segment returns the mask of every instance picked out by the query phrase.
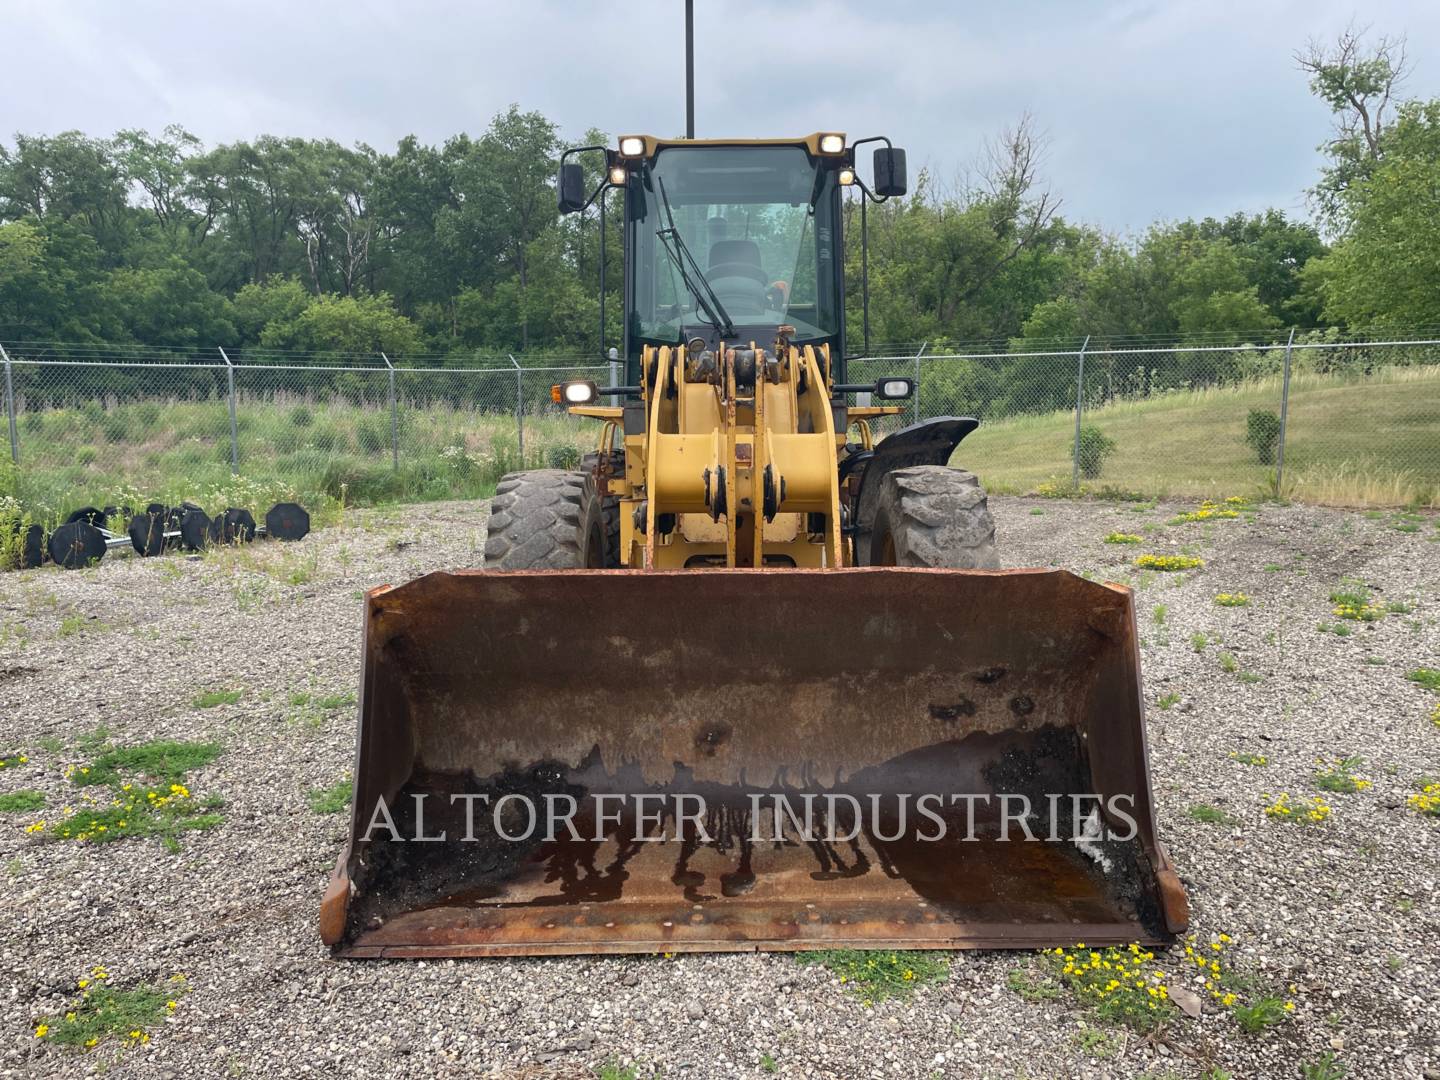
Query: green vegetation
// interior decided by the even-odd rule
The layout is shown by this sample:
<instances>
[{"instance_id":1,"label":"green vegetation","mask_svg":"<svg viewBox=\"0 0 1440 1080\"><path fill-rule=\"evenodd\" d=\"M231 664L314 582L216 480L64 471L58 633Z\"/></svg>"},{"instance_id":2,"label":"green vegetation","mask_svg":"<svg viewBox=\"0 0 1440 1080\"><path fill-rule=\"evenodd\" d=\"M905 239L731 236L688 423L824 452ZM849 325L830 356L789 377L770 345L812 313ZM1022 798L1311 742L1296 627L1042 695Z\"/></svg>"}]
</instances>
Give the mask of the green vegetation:
<instances>
[{"instance_id":1,"label":"green vegetation","mask_svg":"<svg viewBox=\"0 0 1440 1080\"><path fill-rule=\"evenodd\" d=\"M1440 693L1440 669L1421 667L1407 673L1406 678L1425 689Z\"/></svg>"},{"instance_id":2,"label":"green vegetation","mask_svg":"<svg viewBox=\"0 0 1440 1080\"><path fill-rule=\"evenodd\" d=\"M1250 1034L1257 1033L1282 1022L1286 1018L1285 1001L1276 995L1264 995L1250 1004L1235 1006L1233 1013L1242 1030Z\"/></svg>"},{"instance_id":3,"label":"green vegetation","mask_svg":"<svg viewBox=\"0 0 1440 1080\"><path fill-rule=\"evenodd\" d=\"M144 984L127 990L111 986L109 973L102 967L94 967L89 977L78 980L79 998L71 1003L63 1014L45 1018L36 1026L35 1037L87 1052L106 1039L115 1039L127 1047L150 1043L150 1030L178 1007L188 988L183 976L175 975L163 984Z\"/></svg>"},{"instance_id":4,"label":"green vegetation","mask_svg":"<svg viewBox=\"0 0 1440 1080\"><path fill-rule=\"evenodd\" d=\"M1348 1067L1339 1061L1332 1052L1327 1052L1314 1062L1303 1064L1301 1069L1303 1080L1343 1080L1348 1074Z\"/></svg>"},{"instance_id":5,"label":"green vegetation","mask_svg":"<svg viewBox=\"0 0 1440 1080\"><path fill-rule=\"evenodd\" d=\"M205 691L196 696L191 703L194 708L207 709L224 705L232 705L238 703L245 693L243 689L220 691Z\"/></svg>"},{"instance_id":6,"label":"green vegetation","mask_svg":"<svg viewBox=\"0 0 1440 1080\"><path fill-rule=\"evenodd\" d=\"M78 807L64 807L58 819L38 821L26 827L26 832L41 833L52 839L105 843L129 837L157 835L168 850L179 851L179 836L187 831L212 829L223 820L219 810L224 802L217 797L195 798L182 780L187 772L210 763L221 753L217 743L182 742L158 740L131 747L104 746L91 764L68 768L65 776L82 791ZM103 786L108 790L97 797L90 789ZM127 781L127 776L143 778L148 782Z\"/></svg>"},{"instance_id":7,"label":"green vegetation","mask_svg":"<svg viewBox=\"0 0 1440 1080\"><path fill-rule=\"evenodd\" d=\"M1077 445L1072 446L1072 459L1078 461L1081 475L1087 478L1095 478L1101 474L1105 460L1115 452L1117 445L1114 440L1106 436L1098 426L1089 425L1082 428L1079 434Z\"/></svg>"},{"instance_id":8,"label":"green vegetation","mask_svg":"<svg viewBox=\"0 0 1440 1080\"><path fill-rule=\"evenodd\" d=\"M1249 752L1231 752L1229 756L1231 759L1243 764L1256 767L1263 767L1268 766L1269 762L1268 756Z\"/></svg>"},{"instance_id":9,"label":"green vegetation","mask_svg":"<svg viewBox=\"0 0 1440 1080\"><path fill-rule=\"evenodd\" d=\"M1292 380L1285 476L1293 499L1345 505L1440 505L1440 460L1422 433L1440 428L1440 367L1382 368L1365 375L1355 372L1297 373ZM1106 467L1134 487L1150 494L1217 498L1237 490L1257 490L1265 482L1266 468L1255 463L1244 440L1246 409L1278 400L1281 384L1276 376L1260 376L1240 384L1218 388L1172 391L1142 399L1121 400L1086 411L1119 445ZM966 439L955 461L983 476L992 491L1026 493L1053 479L1059 454L1073 442L1074 413L1062 407L1051 413L994 419Z\"/></svg>"},{"instance_id":10,"label":"green vegetation","mask_svg":"<svg viewBox=\"0 0 1440 1080\"><path fill-rule=\"evenodd\" d=\"M1138 946L1091 948L1078 944L1073 949L1057 948L1039 953L1039 962L1047 977L1071 992L1077 1001L1090 1015L1107 1024L1126 1027L1143 1032L1152 1030L1174 1015L1175 1007L1169 998L1169 973L1155 963L1155 954Z\"/></svg>"},{"instance_id":11,"label":"green vegetation","mask_svg":"<svg viewBox=\"0 0 1440 1080\"><path fill-rule=\"evenodd\" d=\"M443 367L518 354L536 367L548 356L593 357L621 337L620 215L609 218L607 326L598 329L600 238L593 214L558 216L552 183L562 146L614 140L603 132L564 132L543 114L510 105L476 135L457 134L436 145L408 135L390 148L344 147L332 139L261 136L213 146L179 127L111 135L20 133L0 146L0 332L9 340L81 343L47 351L48 358L88 355L104 341L149 358L209 356L224 343L240 370L241 462L248 478L287 488L308 505L327 499L372 502L485 495L511 450L509 426L481 414L509 410L509 375L402 377L401 468L386 462L385 372L282 375L279 386L246 385L245 363L302 352ZM1432 185L1440 149L1440 100L1404 99L1397 44L1347 31L1336 44L1307 46L1300 59L1313 93L1335 116L1312 194L1323 229L1273 210L1158 223L1129 238L1059 217L1057 193L1037 176L1038 126L1027 119L1001 137L973 183L954 189L917 174L912 193L869 210L870 306L876 341L929 341L932 353L976 340L1001 343L993 358L925 371L924 396L988 418L961 452L997 490L1033 490L1048 482L1072 451L1074 382L1053 352L1090 344L1082 392L1089 424L1075 462L1090 478L1107 469L1141 492L1208 495L1245 486L1320 502L1436 502L1440 464L1421 453L1437 423L1436 375L1397 351L1402 367L1377 371L1355 350L1296 351L1284 485L1271 472L1284 325L1310 327L1299 340L1342 346L1348 333L1440 326L1440 223ZM228 477L227 418L213 371L108 371L98 400L77 406L39 371L19 370L22 443L56 454L0 488L37 520L127 484L171 503ZM562 420L551 435L527 432L527 463L565 465L590 437ZM1160 363L1122 348L1156 340L1241 346L1178 354ZM849 321L859 326L859 244L844 250ZM545 407L544 379L526 379L528 402ZM593 183L602 159L582 159Z\"/></svg>"},{"instance_id":12,"label":"green vegetation","mask_svg":"<svg viewBox=\"0 0 1440 1080\"><path fill-rule=\"evenodd\" d=\"M943 952L882 950L868 951L844 949L808 951L795 954L796 962L805 965L821 964L837 974L844 985L868 1006L886 998L907 997L919 986L946 978L949 971L949 956Z\"/></svg>"},{"instance_id":13,"label":"green vegetation","mask_svg":"<svg viewBox=\"0 0 1440 1080\"><path fill-rule=\"evenodd\" d=\"M1182 555L1162 555L1146 554L1138 557L1135 561L1135 566L1146 569L1171 572L1197 568L1203 566L1203 561L1198 557Z\"/></svg>"},{"instance_id":14,"label":"green vegetation","mask_svg":"<svg viewBox=\"0 0 1440 1080\"><path fill-rule=\"evenodd\" d=\"M1037 974L1028 964L1011 970L1007 975L1007 988L1027 1001L1035 1001L1052 1000L1060 996L1062 989L1056 980L1044 974Z\"/></svg>"},{"instance_id":15,"label":"green vegetation","mask_svg":"<svg viewBox=\"0 0 1440 1080\"><path fill-rule=\"evenodd\" d=\"M1229 825L1234 823L1234 819L1228 814L1219 808L1205 804L1197 804L1189 807L1188 813L1191 818L1197 821L1209 824Z\"/></svg>"},{"instance_id":16,"label":"green vegetation","mask_svg":"<svg viewBox=\"0 0 1440 1080\"><path fill-rule=\"evenodd\" d=\"M1355 793L1363 791L1372 786L1372 780L1356 775L1364 760L1357 754L1336 759L1328 764L1322 760L1317 763L1325 766L1314 777L1316 787L1324 791L1338 793Z\"/></svg>"},{"instance_id":17,"label":"green vegetation","mask_svg":"<svg viewBox=\"0 0 1440 1080\"><path fill-rule=\"evenodd\" d=\"M1274 464L1281 426L1279 416L1271 410L1251 409L1247 415L1246 428L1246 443L1254 450L1258 463L1268 466Z\"/></svg>"},{"instance_id":18,"label":"green vegetation","mask_svg":"<svg viewBox=\"0 0 1440 1080\"><path fill-rule=\"evenodd\" d=\"M312 811L318 814L327 814L343 812L349 805L353 787L353 781L347 777L336 782L328 787L319 789L309 789L306 793L307 803Z\"/></svg>"},{"instance_id":19,"label":"green vegetation","mask_svg":"<svg viewBox=\"0 0 1440 1080\"><path fill-rule=\"evenodd\" d=\"M0 812L30 812L44 808L46 798L42 792L34 790L21 790L0 795Z\"/></svg>"},{"instance_id":20,"label":"green vegetation","mask_svg":"<svg viewBox=\"0 0 1440 1080\"><path fill-rule=\"evenodd\" d=\"M1169 692L1157 699L1156 704L1163 711L1167 711L1175 705L1179 703L1181 699L1181 694L1174 692Z\"/></svg>"},{"instance_id":21,"label":"green vegetation","mask_svg":"<svg viewBox=\"0 0 1440 1080\"><path fill-rule=\"evenodd\" d=\"M72 778L79 786L114 784L122 771L170 782L177 781L190 771L207 765L218 757L222 749L218 743L156 740L136 746L116 748L107 747L90 765L77 769Z\"/></svg>"}]
</instances>

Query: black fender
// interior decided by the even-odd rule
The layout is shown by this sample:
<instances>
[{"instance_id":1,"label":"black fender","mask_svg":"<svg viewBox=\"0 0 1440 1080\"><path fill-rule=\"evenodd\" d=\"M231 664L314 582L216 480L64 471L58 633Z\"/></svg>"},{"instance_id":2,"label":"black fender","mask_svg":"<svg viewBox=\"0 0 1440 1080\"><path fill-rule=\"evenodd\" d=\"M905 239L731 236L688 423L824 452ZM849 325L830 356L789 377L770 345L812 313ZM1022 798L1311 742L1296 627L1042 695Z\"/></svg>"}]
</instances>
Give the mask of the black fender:
<instances>
[{"instance_id":1,"label":"black fender","mask_svg":"<svg viewBox=\"0 0 1440 1080\"><path fill-rule=\"evenodd\" d=\"M858 488L851 504L850 531L854 538L857 565L869 565L868 537L885 475L896 469L927 465L946 465L960 442L980 425L978 419L967 417L936 417L904 428L884 438L871 450L847 459L841 466L842 480L859 471Z\"/></svg>"}]
</instances>

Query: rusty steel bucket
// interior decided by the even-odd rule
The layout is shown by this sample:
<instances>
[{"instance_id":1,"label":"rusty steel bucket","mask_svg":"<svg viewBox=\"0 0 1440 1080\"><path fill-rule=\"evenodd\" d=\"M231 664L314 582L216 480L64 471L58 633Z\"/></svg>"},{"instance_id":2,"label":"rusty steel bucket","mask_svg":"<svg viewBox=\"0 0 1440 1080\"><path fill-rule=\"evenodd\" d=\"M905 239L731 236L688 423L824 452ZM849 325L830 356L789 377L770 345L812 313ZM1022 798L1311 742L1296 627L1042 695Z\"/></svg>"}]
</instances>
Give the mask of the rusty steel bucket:
<instances>
[{"instance_id":1,"label":"rusty steel bucket","mask_svg":"<svg viewBox=\"0 0 1440 1080\"><path fill-rule=\"evenodd\" d=\"M776 949L1021 947L1167 941L1187 926L1186 895L1156 836L1146 753L1133 594L1058 570L971 571L860 567L852 570L548 571L438 573L368 593L351 831L321 905L321 935L341 956L409 957Z\"/></svg>"}]
</instances>

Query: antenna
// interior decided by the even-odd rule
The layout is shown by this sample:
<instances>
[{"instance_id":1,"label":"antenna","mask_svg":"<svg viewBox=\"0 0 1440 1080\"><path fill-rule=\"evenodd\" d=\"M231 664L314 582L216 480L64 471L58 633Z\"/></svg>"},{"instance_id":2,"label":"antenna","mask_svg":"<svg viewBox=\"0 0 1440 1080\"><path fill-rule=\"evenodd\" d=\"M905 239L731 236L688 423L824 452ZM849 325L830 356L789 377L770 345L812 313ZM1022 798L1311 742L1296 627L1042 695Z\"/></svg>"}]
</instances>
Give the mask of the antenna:
<instances>
[{"instance_id":1,"label":"antenna","mask_svg":"<svg viewBox=\"0 0 1440 1080\"><path fill-rule=\"evenodd\" d=\"M694 108L694 61L693 0L685 1L686 68L686 139L695 139Z\"/></svg>"}]
</instances>

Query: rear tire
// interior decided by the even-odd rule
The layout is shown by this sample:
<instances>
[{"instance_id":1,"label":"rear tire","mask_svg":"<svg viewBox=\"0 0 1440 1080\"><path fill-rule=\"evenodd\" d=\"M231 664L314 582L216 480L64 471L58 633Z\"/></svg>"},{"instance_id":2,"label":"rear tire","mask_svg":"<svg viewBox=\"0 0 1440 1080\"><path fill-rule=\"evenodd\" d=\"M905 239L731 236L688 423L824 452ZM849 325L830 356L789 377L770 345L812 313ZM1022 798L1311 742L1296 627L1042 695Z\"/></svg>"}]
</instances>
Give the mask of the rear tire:
<instances>
[{"instance_id":1,"label":"rear tire","mask_svg":"<svg viewBox=\"0 0 1440 1080\"><path fill-rule=\"evenodd\" d=\"M871 565L884 565L970 569L998 569L1000 565L995 537L995 528L984 489L972 473L943 466L918 466L891 471L884 478L877 505L870 546Z\"/></svg>"},{"instance_id":2,"label":"rear tire","mask_svg":"<svg viewBox=\"0 0 1440 1080\"><path fill-rule=\"evenodd\" d=\"M505 475L499 483L491 507L484 555L486 567L502 570L540 569L574 569L583 566L579 541L584 473L556 470L535 470Z\"/></svg>"}]
</instances>

